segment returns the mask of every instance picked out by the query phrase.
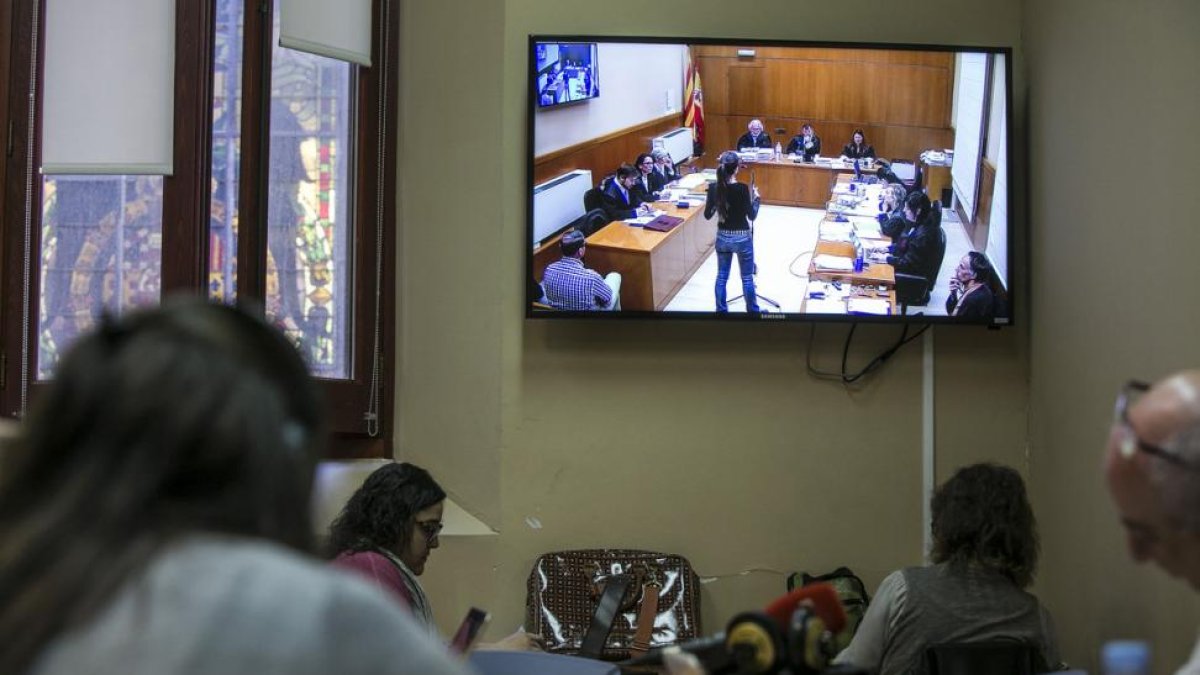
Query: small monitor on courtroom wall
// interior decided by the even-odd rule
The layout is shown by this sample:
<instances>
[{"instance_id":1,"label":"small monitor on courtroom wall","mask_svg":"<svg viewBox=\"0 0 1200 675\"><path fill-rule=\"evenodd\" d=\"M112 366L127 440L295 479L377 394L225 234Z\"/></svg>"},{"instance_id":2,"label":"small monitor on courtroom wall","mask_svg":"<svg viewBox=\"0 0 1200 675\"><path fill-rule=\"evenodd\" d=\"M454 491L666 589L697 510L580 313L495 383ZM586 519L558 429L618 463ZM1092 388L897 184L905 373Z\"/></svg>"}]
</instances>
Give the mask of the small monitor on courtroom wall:
<instances>
[{"instance_id":1,"label":"small monitor on courtroom wall","mask_svg":"<svg viewBox=\"0 0 1200 675\"><path fill-rule=\"evenodd\" d=\"M525 316L546 320L635 318L657 320L909 322L997 326L1011 325L1021 280L1013 276L1011 126L1011 49L1007 47L804 42L692 38L535 35L529 37L526 274L530 287ZM546 190L575 188L581 174L590 180L576 218L553 221L533 204L552 201ZM587 230L584 246L562 246L562 234L572 229ZM651 225L664 216L679 223L663 231ZM604 65L604 95L599 97L598 64Z\"/></svg>"}]
</instances>

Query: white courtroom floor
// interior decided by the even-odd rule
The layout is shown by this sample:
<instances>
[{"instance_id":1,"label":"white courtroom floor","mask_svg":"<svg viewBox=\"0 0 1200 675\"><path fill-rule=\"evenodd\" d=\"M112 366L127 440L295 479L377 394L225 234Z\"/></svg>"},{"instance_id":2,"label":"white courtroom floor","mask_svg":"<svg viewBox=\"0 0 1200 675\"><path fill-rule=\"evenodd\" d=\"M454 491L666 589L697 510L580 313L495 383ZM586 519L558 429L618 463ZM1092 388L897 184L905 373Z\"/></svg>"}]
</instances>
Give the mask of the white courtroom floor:
<instances>
[{"instance_id":1,"label":"white courtroom floor","mask_svg":"<svg viewBox=\"0 0 1200 675\"><path fill-rule=\"evenodd\" d=\"M807 268L817 239L818 227L825 210L818 209L763 205L755 225L755 257L758 269L756 288L760 298L760 307L771 311L799 313L807 280ZM948 280L959 260L971 248L965 233L953 210L945 209L942 224L947 236L947 250L929 306L909 306L909 314L923 313L945 315L944 305L948 294ZM692 277L666 307L666 311L713 311L715 307L714 287L717 269L715 250L705 260ZM736 255L731 268L727 289L730 312L745 311ZM778 309L765 301L766 297L781 304Z\"/></svg>"}]
</instances>

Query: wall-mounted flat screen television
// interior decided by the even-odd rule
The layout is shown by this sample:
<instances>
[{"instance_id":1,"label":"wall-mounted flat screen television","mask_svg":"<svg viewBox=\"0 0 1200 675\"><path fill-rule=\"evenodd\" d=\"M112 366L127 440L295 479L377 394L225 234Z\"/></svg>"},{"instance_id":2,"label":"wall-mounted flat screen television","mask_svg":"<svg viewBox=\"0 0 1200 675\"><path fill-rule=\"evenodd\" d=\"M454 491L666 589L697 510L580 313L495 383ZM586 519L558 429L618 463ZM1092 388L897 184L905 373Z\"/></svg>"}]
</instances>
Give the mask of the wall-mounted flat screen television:
<instances>
[{"instance_id":1,"label":"wall-mounted flat screen television","mask_svg":"<svg viewBox=\"0 0 1200 675\"><path fill-rule=\"evenodd\" d=\"M536 100L538 108L546 108L593 99L599 96L599 86L597 48L596 43L580 42L562 42L545 41L536 43L533 56L533 65L536 70Z\"/></svg>"},{"instance_id":2,"label":"wall-mounted flat screen television","mask_svg":"<svg viewBox=\"0 0 1200 675\"><path fill-rule=\"evenodd\" d=\"M895 322L1010 325L1017 284L1012 268L1011 48L989 47L536 35L529 37L527 292L525 316L538 319L613 318ZM554 107L563 91L594 87L596 62L605 65L605 95L578 106ZM573 85L552 85L571 68ZM591 84L581 84L580 72L590 70Z\"/></svg>"}]
</instances>

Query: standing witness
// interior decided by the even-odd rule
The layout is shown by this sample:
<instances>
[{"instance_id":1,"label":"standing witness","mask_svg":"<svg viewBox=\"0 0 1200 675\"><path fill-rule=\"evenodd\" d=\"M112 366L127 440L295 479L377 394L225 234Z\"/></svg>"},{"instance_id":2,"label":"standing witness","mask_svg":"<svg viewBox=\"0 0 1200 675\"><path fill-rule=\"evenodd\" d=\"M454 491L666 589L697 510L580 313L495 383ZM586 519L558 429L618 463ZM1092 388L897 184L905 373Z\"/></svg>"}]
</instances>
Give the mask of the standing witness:
<instances>
[{"instance_id":1,"label":"standing witness","mask_svg":"<svg viewBox=\"0 0 1200 675\"><path fill-rule=\"evenodd\" d=\"M79 339L60 363L48 391L39 397L18 445L2 456L0 486L0 672L45 675L85 673L179 673L216 674L299 673L460 673L464 670L402 610L375 595L367 585L331 571L303 554L312 546L309 502L315 458L323 436L321 402L303 362L291 344L260 318L226 305L170 298L161 307L102 320L97 330Z\"/></svg>"},{"instance_id":2,"label":"standing witness","mask_svg":"<svg viewBox=\"0 0 1200 675\"><path fill-rule=\"evenodd\" d=\"M727 151L720 155L716 182L708 186L704 217L709 219L718 214L718 226L715 246L717 255L718 269L715 287L716 311L722 313L728 312L726 289L733 257L737 256L747 313L760 313L753 274L754 270L754 256L752 230L752 222L756 219L761 200L757 190L737 181L737 174L741 166L738 153Z\"/></svg>"},{"instance_id":3,"label":"standing witness","mask_svg":"<svg viewBox=\"0 0 1200 675\"><path fill-rule=\"evenodd\" d=\"M1184 580L1194 592L1200 590L1200 369L1176 372L1154 384L1130 380L1119 392L1109 436L1104 468L1108 489L1125 532L1129 555L1137 562L1152 561L1170 576ZM1200 675L1200 644L1199 640L1188 662L1177 671L1177 675Z\"/></svg>"}]
</instances>

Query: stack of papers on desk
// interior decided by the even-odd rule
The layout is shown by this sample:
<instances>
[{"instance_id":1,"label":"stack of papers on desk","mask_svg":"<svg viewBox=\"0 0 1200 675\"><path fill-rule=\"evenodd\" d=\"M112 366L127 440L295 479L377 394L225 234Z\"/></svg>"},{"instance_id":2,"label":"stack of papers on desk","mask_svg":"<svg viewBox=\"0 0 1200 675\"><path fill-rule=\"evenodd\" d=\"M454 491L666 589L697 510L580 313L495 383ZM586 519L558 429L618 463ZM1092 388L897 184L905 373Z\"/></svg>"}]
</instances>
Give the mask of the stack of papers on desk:
<instances>
[{"instance_id":1,"label":"stack of papers on desk","mask_svg":"<svg viewBox=\"0 0 1200 675\"><path fill-rule=\"evenodd\" d=\"M848 241L853 230L852 225L848 222L844 222L827 220L823 220L820 225L819 232L820 239L839 241Z\"/></svg>"},{"instance_id":2,"label":"stack of papers on desk","mask_svg":"<svg viewBox=\"0 0 1200 675\"><path fill-rule=\"evenodd\" d=\"M853 260L848 257L825 254L818 254L813 259L813 263L817 268L822 269L840 271L853 271Z\"/></svg>"},{"instance_id":3,"label":"stack of papers on desk","mask_svg":"<svg viewBox=\"0 0 1200 675\"><path fill-rule=\"evenodd\" d=\"M861 238L866 238L883 239L880 225L878 221L873 218L858 216L851 216L849 221L857 235Z\"/></svg>"},{"instance_id":4,"label":"stack of papers on desk","mask_svg":"<svg viewBox=\"0 0 1200 675\"><path fill-rule=\"evenodd\" d=\"M851 313L860 314L885 315L889 315L889 304L887 300L878 298L855 297L847 300L847 310Z\"/></svg>"}]
</instances>

